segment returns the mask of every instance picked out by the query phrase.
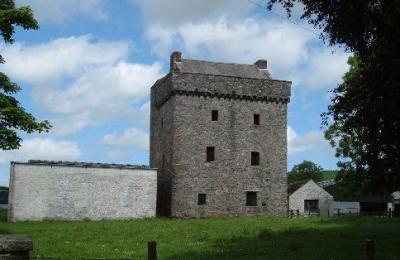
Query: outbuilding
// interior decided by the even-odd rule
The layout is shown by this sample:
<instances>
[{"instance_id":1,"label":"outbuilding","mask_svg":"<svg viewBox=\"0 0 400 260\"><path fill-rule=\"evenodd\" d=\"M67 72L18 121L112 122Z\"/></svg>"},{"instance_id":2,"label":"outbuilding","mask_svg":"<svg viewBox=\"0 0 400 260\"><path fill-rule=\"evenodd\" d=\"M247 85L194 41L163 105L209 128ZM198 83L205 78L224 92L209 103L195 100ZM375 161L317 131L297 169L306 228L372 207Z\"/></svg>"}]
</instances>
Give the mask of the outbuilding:
<instances>
[{"instance_id":1,"label":"outbuilding","mask_svg":"<svg viewBox=\"0 0 400 260\"><path fill-rule=\"evenodd\" d=\"M289 195L289 210L298 210L300 215L328 215L333 202L333 196L326 191L312 180L309 181Z\"/></svg>"},{"instance_id":2,"label":"outbuilding","mask_svg":"<svg viewBox=\"0 0 400 260\"><path fill-rule=\"evenodd\" d=\"M32 161L26 162L11 162L10 180L9 221L36 221L48 219L76 220L129 219L154 217L156 213L157 170L144 166L112 164L53 161Z\"/></svg>"}]
</instances>

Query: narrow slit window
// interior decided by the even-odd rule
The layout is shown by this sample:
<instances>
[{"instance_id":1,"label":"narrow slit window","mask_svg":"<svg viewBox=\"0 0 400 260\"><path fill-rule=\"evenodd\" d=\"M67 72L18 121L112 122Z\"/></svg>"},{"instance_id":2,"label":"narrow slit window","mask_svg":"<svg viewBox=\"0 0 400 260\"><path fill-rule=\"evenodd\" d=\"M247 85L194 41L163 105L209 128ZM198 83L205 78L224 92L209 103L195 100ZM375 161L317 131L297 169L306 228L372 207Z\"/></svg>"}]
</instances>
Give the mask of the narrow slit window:
<instances>
[{"instance_id":1,"label":"narrow slit window","mask_svg":"<svg viewBox=\"0 0 400 260\"><path fill-rule=\"evenodd\" d=\"M207 199L206 194L202 193L199 193L198 196L198 205L205 205L207 203Z\"/></svg>"},{"instance_id":2,"label":"narrow slit window","mask_svg":"<svg viewBox=\"0 0 400 260\"><path fill-rule=\"evenodd\" d=\"M218 110L212 110L211 115L211 120L214 121L218 121Z\"/></svg>"},{"instance_id":3,"label":"narrow slit window","mask_svg":"<svg viewBox=\"0 0 400 260\"><path fill-rule=\"evenodd\" d=\"M253 118L254 125L260 125L260 114L255 114L254 113Z\"/></svg>"},{"instance_id":4,"label":"narrow slit window","mask_svg":"<svg viewBox=\"0 0 400 260\"><path fill-rule=\"evenodd\" d=\"M162 161L161 168L164 169L165 167L165 155L162 155Z\"/></svg>"},{"instance_id":5,"label":"narrow slit window","mask_svg":"<svg viewBox=\"0 0 400 260\"><path fill-rule=\"evenodd\" d=\"M252 191L248 191L247 193L246 191L246 206L257 206L257 192Z\"/></svg>"},{"instance_id":6,"label":"narrow slit window","mask_svg":"<svg viewBox=\"0 0 400 260\"><path fill-rule=\"evenodd\" d=\"M251 165L260 165L260 153L258 152L251 152Z\"/></svg>"},{"instance_id":7,"label":"narrow slit window","mask_svg":"<svg viewBox=\"0 0 400 260\"><path fill-rule=\"evenodd\" d=\"M161 119L161 127L162 129L164 125L164 121L162 117Z\"/></svg>"},{"instance_id":8,"label":"narrow slit window","mask_svg":"<svg viewBox=\"0 0 400 260\"><path fill-rule=\"evenodd\" d=\"M208 147L207 148L207 156L206 161L209 162L214 161L215 159L215 147L210 147L212 146Z\"/></svg>"}]
</instances>

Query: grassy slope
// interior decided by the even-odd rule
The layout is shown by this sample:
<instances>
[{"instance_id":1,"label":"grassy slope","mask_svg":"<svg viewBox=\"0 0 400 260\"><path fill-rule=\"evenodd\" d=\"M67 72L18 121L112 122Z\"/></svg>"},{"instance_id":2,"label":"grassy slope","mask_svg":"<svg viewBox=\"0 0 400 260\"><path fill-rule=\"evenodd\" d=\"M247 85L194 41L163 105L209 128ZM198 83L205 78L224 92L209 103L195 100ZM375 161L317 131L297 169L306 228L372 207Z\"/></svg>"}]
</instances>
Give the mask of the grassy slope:
<instances>
[{"instance_id":1,"label":"grassy slope","mask_svg":"<svg viewBox=\"0 0 400 260\"><path fill-rule=\"evenodd\" d=\"M336 175L337 177L338 171L332 170L325 170L323 171L322 172L322 181L327 180L331 180L335 179Z\"/></svg>"},{"instance_id":2,"label":"grassy slope","mask_svg":"<svg viewBox=\"0 0 400 260\"><path fill-rule=\"evenodd\" d=\"M33 255L67 258L85 257L90 258L123 258L146 259L147 241L157 240L160 259L314 259L361 259L364 253L364 242L367 237L376 239L377 259L398 259L400 252L400 219L354 218L308 218L296 219L259 217L261 218L239 218L187 220L163 219L154 219L129 221L69 222L36 222L14 223L0 223L0 233L26 233L34 240L34 250Z\"/></svg>"}]
</instances>

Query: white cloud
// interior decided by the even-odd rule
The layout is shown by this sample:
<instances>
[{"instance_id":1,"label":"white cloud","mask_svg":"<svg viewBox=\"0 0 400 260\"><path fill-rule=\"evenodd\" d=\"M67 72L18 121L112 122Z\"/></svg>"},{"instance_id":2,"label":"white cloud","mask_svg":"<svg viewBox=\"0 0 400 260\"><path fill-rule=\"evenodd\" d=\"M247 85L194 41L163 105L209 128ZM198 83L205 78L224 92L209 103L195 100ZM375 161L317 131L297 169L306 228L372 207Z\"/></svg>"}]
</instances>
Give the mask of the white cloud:
<instances>
[{"instance_id":1,"label":"white cloud","mask_svg":"<svg viewBox=\"0 0 400 260\"><path fill-rule=\"evenodd\" d=\"M166 0L132 0L132 2L137 3L141 6L144 17L147 22L155 24L168 24L175 25L190 21L192 22L202 20L209 19L213 17L218 17L224 14L230 14L233 16L237 17L247 12L249 8L255 7L248 2L241 0L224 0L202 1L174 0L164 1Z\"/></svg>"},{"instance_id":2,"label":"white cloud","mask_svg":"<svg viewBox=\"0 0 400 260\"><path fill-rule=\"evenodd\" d=\"M170 52L175 49L182 50L184 57L207 59L217 61L248 63L252 63L261 58L268 59L268 66L274 78L281 79L293 80L294 85L302 84L309 89L326 88L336 84L347 69L346 61L348 55L341 50L337 50L333 55L328 47L322 47L317 36L286 21L258 19L251 18L236 20L225 18L195 23L185 23L178 26L158 25L151 25L146 32L146 36L153 44L153 51L163 57L168 57Z\"/></svg>"},{"instance_id":3,"label":"white cloud","mask_svg":"<svg viewBox=\"0 0 400 260\"><path fill-rule=\"evenodd\" d=\"M310 89L316 89L334 85L339 83L344 73L348 71L349 67L347 63L347 60L350 55L342 50L337 50L334 52L327 48L315 48L310 51L309 55L310 59L307 59L307 63L302 65L296 72L297 74L293 75L293 80L297 85L301 85L305 86Z\"/></svg>"},{"instance_id":4,"label":"white cloud","mask_svg":"<svg viewBox=\"0 0 400 260\"><path fill-rule=\"evenodd\" d=\"M76 16L80 15L84 15L92 17L99 19L105 19L107 16L103 9L104 7L105 0L38 0L16 0L17 6L24 6L29 5L32 9L35 17L40 21L48 21L52 22L61 23L73 20Z\"/></svg>"},{"instance_id":5,"label":"white cloud","mask_svg":"<svg viewBox=\"0 0 400 260\"><path fill-rule=\"evenodd\" d=\"M0 149L0 165L4 165L9 164L10 161L26 161L31 159L50 160L77 160L81 157L82 153L76 143L72 142L62 141L58 141L48 138L30 138L22 141L20 150L2 151Z\"/></svg>"},{"instance_id":6,"label":"white cloud","mask_svg":"<svg viewBox=\"0 0 400 260\"><path fill-rule=\"evenodd\" d=\"M86 127L100 124L109 121L124 118L134 119L140 123L147 124L148 119L148 115L141 112L140 109L134 110L132 106L149 95L149 90L151 86L157 78L161 77L161 66L157 63L150 65L134 64L121 61L117 64L113 66L103 66L89 71L85 74L81 76L67 88L47 91L45 92L38 90L35 93L35 101L48 111L61 116L55 121L56 125L55 131L60 134L70 134L78 131Z\"/></svg>"},{"instance_id":7,"label":"white cloud","mask_svg":"<svg viewBox=\"0 0 400 260\"><path fill-rule=\"evenodd\" d=\"M124 118L147 126L149 119L147 114L139 109L142 104L148 96L150 87L161 75L162 66L158 63L149 64L133 63L123 61L128 58L130 43L118 41L105 42L95 41L91 36L82 36L57 39L43 44L28 46L20 44L4 47L2 51L7 62L0 67L14 80L24 81L33 87L33 101L46 112L54 126L52 133L63 135L74 134L85 128Z\"/></svg>"},{"instance_id":8,"label":"white cloud","mask_svg":"<svg viewBox=\"0 0 400 260\"><path fill-rule=\"evenodd\" d=\"M310 151L311 150L315 150L334 153L332 148L324 137L322 132L318 131L311 131L307 133L303 134L297 134L292 127L288 126L287 130L288 144L288 152L289 156L290 156Z\"/></svg>"},{"instance_id":9,"label":"white cloud","mask_svg":"<svg viewBox=\"0 0 400 260\"><path fill-rule=\"evenodd\" d=\"M118 134L108 134L103 137L101 141L101 143L114 146L128 147L132 147L147 151L149 148L149 135L148 133L138 129L134 128L128 128L130 129L125 129L122 133Z\"/></svg>"},{"instance_id":10,"label":"white cloud","mask_svg":"<svg viewBox=\"0 0 400 260\"><path fill-rule=\"evenodd\" d=\"M2 68L10 77L43 87L53 87L65 78L73 78L90 69L99 66L113 64L128 55L129 47L129 43L120 41L107 42L95 41L93 37L88 35L77 37L60 38L46 43L30 46L19 43L12 45L2 46L1 51L6 61Z\"/></svg>"}]
</instances>

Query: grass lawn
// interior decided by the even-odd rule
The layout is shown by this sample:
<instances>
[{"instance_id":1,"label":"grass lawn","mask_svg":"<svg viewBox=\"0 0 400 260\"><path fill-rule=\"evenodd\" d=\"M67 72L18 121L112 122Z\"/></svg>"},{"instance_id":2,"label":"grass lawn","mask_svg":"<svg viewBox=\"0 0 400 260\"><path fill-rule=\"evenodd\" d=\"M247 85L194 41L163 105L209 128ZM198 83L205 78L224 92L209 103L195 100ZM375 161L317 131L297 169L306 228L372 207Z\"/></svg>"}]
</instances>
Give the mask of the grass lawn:
<instances>
[{"instance_id":1,"label":"grass lawn","mask_svg":"<svg viewBox=\"0 0 400 260\"><path fill-rule=\"evenodd\" d=\"M146 259L147 253L147 242L153 240L157 241L159 259L318 259L364 259L364 246L366 237L376 240L377 259L400 259L400 218L384 219L362 217L320 218L304 218L296 219L280 218L252 217L250 218L190 219L185 220L171 219L155 219L124 221L104 221L92 222L88 221L74 222L38 222L0 223L0 233L22 233L27 234L34 240L34 250L32 256L68 258L121 258Z\"/></svg>"}]
</instances>

